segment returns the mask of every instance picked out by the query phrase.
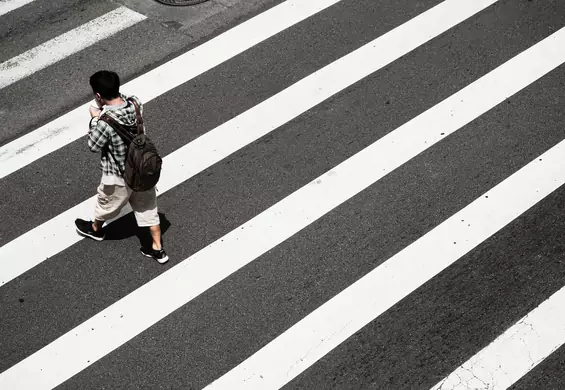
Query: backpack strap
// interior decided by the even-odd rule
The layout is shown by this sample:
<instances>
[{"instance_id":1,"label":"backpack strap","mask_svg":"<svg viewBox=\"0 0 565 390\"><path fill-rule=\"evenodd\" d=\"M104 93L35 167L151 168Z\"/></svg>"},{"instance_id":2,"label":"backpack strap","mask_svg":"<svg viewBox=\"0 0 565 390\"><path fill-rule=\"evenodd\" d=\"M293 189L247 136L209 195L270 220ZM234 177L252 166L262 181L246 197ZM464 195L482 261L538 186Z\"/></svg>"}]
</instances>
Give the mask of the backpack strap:
<instances>
[{"instance_id":1,"label":"backpack strap","mask_svg":"<svg viewBox=\"0 0 565 390\"><path fill-rule=\"evenodd\" d=\"M98 119L104 121L109 124L128 145L134 140L134 134L130 131L131 127L127 127L122 124L118 123L115 119L107 114L105 113Z\"/></svg>"},{"instance_id":2,"label":"backpack strap","mask_svg":"<svg viewBox=\"0 0 565 390\"><path fill-rule=\"evenodd\" d=\"M139 107L137 103L134 99L130 98L127 100L132 103L134 107L136 113L137 127L137 135L143 134L143 119L140 113L140 111Z\"/></svg>"},{"instance_id":3,"label":"backpack strap","mask_svg":"<svg viewBox=\"0 0 565 390\"><path fill-rule=\"evenodd\" d=\"M128 145L132 142L135 137L134 133L132 132L133 126L127 126L119 123L111 116L105 112L99 119L104 121L110 125L118 134L121 138L125 140ZM138 104L131 98L126 100L132 103L134 107L136 113L137 129L137 135L143 134L143 121Z\"/></svg>"}]
</instances>

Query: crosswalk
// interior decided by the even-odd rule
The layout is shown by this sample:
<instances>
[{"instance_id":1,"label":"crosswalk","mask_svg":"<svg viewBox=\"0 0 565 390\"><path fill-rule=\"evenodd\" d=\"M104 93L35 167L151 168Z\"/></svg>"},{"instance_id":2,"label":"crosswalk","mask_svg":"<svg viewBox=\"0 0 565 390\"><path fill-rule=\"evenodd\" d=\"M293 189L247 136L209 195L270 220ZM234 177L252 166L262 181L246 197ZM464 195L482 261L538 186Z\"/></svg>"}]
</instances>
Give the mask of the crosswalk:
<instances>
[{"instance_id":1,"label":"crosswalk","mask_svg":"<svg viewBox=\"0 0 565 390\"><path fill-rule=\"evenodd\" d=\"M59 60L80 51L101 40L110 37L120 31L144 19L144 16L125 7L120 7L81 26L29 50L0 64L0 88L3 88L46 67L55 63Z\"/></svg>"},{"instance_id":2,"label":"crosswalk","mask_svg":"<svg viewBox=\"0 0 565 390\"><path fill-rule=\"evenodd\" d=\"M27 4L32 2L34 0L3 0L0 4L0 16L4 14L8 13L21 7Z\"/></svg>"},{"instance_id":3,"label":"crosswalk","mask_svg":"<svg viewBox=\"0 0 565 390\"><path fill-rule=\"evenodd\" d=\"M159 61L149 70L123 69L132 76L121 90L139 96L145 106L148 128L165 157L157 194L170 262L164 268L139 258L130 207L107 224L109 240L101 244L80 238L74 228L75 217L90 218L94 202L96 157L85 153L84 137L90 101L89 93L67 96L77 103L71 108L50 101L41 121L31 118L13 135L0 133L0 184L4 197L0 211L6 222L0 232L0 389L87 388L168 388L253 389L304 388L468 389L559 388L565 376L544 366L561 355L565 325L560 309L564 302L559 199L563 199L565 153L562 100L565 53L565 4L551 0L537 3L488 0L399 1L285 0L237 23L219 35ZM40 104L41 95L28 92L37 75L68 69L64 60L97 50L95 45L126 45L132 30L150 35L159 29L149 17L116 2L113 10L0 63L0 118L7 121L20 104ZM0 1L0 18L18 19L29 6L50 7L48 0ZM58 79L49 88L56 90L66 82ZM99 69L114 59L100 57Z\"/></svg>"}]
</instances>

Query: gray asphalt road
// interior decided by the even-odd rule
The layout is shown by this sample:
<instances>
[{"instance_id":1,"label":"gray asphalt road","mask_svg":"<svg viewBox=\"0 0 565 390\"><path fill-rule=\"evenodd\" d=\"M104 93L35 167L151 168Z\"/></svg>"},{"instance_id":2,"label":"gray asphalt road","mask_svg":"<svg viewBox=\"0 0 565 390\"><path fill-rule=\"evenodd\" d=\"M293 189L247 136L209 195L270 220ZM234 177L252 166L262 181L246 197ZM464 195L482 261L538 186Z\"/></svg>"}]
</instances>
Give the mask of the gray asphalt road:
<instances>
[{"instance_id":1,"label":"gray asphalt road","mask_svg":"<svg viewBox=\"0 0 565 390\"><path fill-rule=\"evenodd\" d=\"M165 244L171 259L165 267L141 257L132 214L113 224L107 241L99 244L85 239L50 258L0 288L0 374L102 310L168 270L354 154L528 48L565 26L565 2L558 0L502 0L245 147L159 197ZM565 69L562 65L416 157L270 251L233 274L62 384L63 389L113 389L202 388L233 368L324 303L541 154L565 138ZM559 189L349 338L285 386L298 389L429 389L565 284L564 189ZM165 156L323 67L440 3L436 0L344 0L145 104L146 125ZM3 89L0 95L0 147L91 99L87 76L101 67L118 70L125 82L203 43L281 1L228 2L220 1L176 12L140 1L124 0L122 4L148 16L146 21ZM84 137L1 179L0 246L6 244L93 195L99 179L97 156L88 153ZM120 5L113 1L37 0L0 18L0 63ZM515 384L515 388L563 388L562 347ZM17 259L1 258L0 266Z\"/></svg>"}]
</instances>

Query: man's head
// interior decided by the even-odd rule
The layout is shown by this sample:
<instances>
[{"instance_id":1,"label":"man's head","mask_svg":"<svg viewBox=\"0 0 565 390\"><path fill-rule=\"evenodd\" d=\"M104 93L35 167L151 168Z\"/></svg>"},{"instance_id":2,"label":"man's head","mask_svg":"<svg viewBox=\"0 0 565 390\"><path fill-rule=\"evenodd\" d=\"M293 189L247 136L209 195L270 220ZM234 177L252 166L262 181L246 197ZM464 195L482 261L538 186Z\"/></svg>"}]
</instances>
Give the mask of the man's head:
<instances>
[{"instance_id":1,"label":"man's head","mask_svg":"<svg viewBox=\"0 0 565 390\"><path fill-rule=\"evenodd\" d=\"M96 99L101 105L106 104L107 101L112 100L120 96L119 92L120 82L119 76L115 72L104 70L94 73L90 78L90 84Z\"/></svg>"}]
</instances>

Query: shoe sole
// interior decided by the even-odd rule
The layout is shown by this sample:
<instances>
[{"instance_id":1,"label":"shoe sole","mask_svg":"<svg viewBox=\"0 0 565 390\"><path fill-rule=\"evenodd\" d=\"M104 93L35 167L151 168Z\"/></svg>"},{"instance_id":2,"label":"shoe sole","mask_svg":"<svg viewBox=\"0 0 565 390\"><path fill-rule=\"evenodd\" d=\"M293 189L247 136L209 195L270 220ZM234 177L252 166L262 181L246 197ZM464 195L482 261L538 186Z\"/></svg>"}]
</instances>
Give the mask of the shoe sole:
<instances>
[{"instance_id":1,"label":"shoe sole","mask_svg":"<svg viewBox=\"0 0 565 390\"><path fill-rule=\"evenodd\" d=\"M169 259L167 255L164 259L157 259L151 255L149 255L145 253L142 251L140 251L142 255L146 257L151 258L157 261L161 264L162 264L166 263Z\"/></svg>"},{"instance_id":2,"label":"shoe sole","mask_svg":"<svg viewBox=\"0 0 565 390\"><path fill-rule=\"evenodd\" d=\"M90 238L96 241L103 241L105 237L105 235L101 237L97 237L87 233L85 233L79 229L77 228L75 228L77 233L81 236Z\"/></svg>"}]
</instances>

